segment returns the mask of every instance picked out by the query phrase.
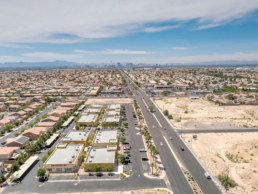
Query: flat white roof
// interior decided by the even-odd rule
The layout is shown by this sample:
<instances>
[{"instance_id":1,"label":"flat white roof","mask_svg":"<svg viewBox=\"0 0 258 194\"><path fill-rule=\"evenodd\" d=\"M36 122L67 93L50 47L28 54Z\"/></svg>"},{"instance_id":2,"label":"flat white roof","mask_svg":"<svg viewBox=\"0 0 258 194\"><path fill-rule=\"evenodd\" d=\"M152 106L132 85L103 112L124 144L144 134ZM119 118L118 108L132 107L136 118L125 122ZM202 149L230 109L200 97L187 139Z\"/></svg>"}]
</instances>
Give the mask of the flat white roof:
<instances>
[{"instance_id":1,"label":"flat white roof","mask_svg":"<svg viewBox=\"0 0 258 194\"><path fill-rule=\"evenodd\" d=\"M117 131L98 131L94 139L94 143L108 143L108 142L116 140L117 142Z\"/></svg>"},{"instance_id":2,"label":"flat white roof","mask_svg":"<svg viewBox=\"0 0 258 194\"><path fill-rule=\"evenodd\" d=\"M120 109L121 107L121 105L119 104L109 104L107 107L107 109Z\"/></svg>"},{"instance_id":3,"label":"flat white roof","mask_svg":"<svg viewBox=\"0 0 258 194\"><path fill-rule=\"evenodd\" d=\"M99 148L91 148L91 149L86 160L86 163L113 163L115 160L115 152L114 150L108 151L106 147L99 147L101 148L97 147Z\"/></svg>"},{"instance_id":4,"label":"flat white roof","mask_svg":"<svg viewBox=\"0 0 258 194\"><path fill-rule=\"evenodd\" d=\"M89 104L88 108L89 107L94 108L100 108L104 105L100 104Z\"/></svg>"},{"instance_id":5,"label":"flat white roof","mask_svg":"<svg viewBox=\"0 0 258 194\"><path fill-rule=\"evenodd\" d=\"M117 115L118 117L120 115L120 111L111 110L107 110L106 112L105 110L105 115L113 116Z\"/></svg>"},{"instance_id":6,"label":"flat white roof","mask_svg":"<svg viewBox=\"0 0 258 194\"><path fill-rule=\"evenodd\" d=\"M71 124L72 120L76 117L73 116L70 116L68 119L68 120L65 121L62 125L63 126L67 126L70 122Z\"/></svg>"},{"instance_id":7,"label":"flat white roof","mask_svg":"<svg viewBox=\"0 0 258 194\"><path fill-rule=\"evenodd\" d=\"M120 120L120 116L105 116L102 118L102 122L119 122Z\"/></svg>"},{"instance_id":8,"label":"flat white roof","mask_svg":"<svg viewBox=\"0 0 258 194\"><path fill-rule=\"evenodd\" d=\"M89 134L89 132L87 131L70 131L63 139L62 137L62 141L86 141Z\"/></svg>"},{"instance_id":9,"label":"flat white roof","mask_svg":"<svg viewBox=\"0 0 258 194\"><path fill-rule=\"evenodd\" d=\"M15 174L11 175L15 178L13 179L18 179L22 177L22 176L30 167L39 157L37 154L36 156L32 156L22 165L21 165L19 170L13 173Z\"/></svg>"},{"instance_id":10,"label":"flat white roof","mask_svg":"<svg viewBox=\"0 0 258 194\"><path fill-rule=\"evenodd\" d=\"M74 163L74 161L80 152L83 148L83 145L81 144L71 144L73 145L68 145L64 148L57 148L50 157L45 163L46 164L70 164Z\"/></svg>"},{"instance_id":11,"label":"flat white roof","mask_svg":"<svg viewBox=\"0 0 258 194\"><path fill-rule=\"evenodd\" d=\"M97 113L101 111L101 108L88 108L83 112L90 113Z\"/></svg>"},{"instance_id":12,"label":"flat white roof","mask_svg":"<svg viewBox=\"0 0 258 194\"><path fill-rule=\"evenodd\" d=\"M60 136L60 134L54 134L46 141L46 145L50 145L56 138Z\"/></svg>"},{"instance_id":13,"label":"flat white roof","mask_svg":"<svg viewBox=\"0 0 258 194\"><path fill-rule=\"evenodd\" d=\"M89 122L95 122L97 118L98 115L96 114L89 114L87 115L82 115L78 121L79 123L82 122L80 123Z\"/></svg>"}]
</instances>

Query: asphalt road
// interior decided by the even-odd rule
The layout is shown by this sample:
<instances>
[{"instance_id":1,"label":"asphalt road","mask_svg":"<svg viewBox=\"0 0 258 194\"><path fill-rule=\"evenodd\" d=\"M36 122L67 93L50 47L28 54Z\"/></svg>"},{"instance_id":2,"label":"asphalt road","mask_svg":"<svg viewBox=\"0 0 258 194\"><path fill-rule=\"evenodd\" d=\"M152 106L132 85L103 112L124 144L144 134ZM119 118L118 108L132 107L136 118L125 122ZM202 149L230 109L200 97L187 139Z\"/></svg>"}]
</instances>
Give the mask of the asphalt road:
<instances>
[{"instance_id":1,"label":"asphalt road","mask_svg":"<svg viewBox=\"0 0 258 194\"><path fill-rule=\"evenodd\" d=\"M30 123L34 122L37 118L42 116L43 115L48 113L54 108L56 104L59 104L55 102L54 102L49 105L51 106L49 106L39 113L40 114L34 117L26 124L26 123L20 126L13 131L2 137L1 136L0 143L2 143L6 141L6 139L15 137L15 133L20 132L21 132L21 129L28 126Z\"/></svg>"},{"instance_id":2,"label":"asphalt road","mask_svg":"<svg viewBox=\"0 0 258 194\"><path fill-rule=\"evenodd\" d=\"M171 126L165 118L163 114L159 112L158 108L151 102L150 97L140 90L135 90L131 87L134 94L135 99L141 108L145 119L147 123L151 134L160 154L161 159L164 165L169 180L172 186L174 193L193 193L190 187L181 171L179 166L170 150L163 137L170 138L168 137L173 137L173 141L170 141L170 145L173 149L175 153L180 160L188 170L197 182L203 193L216 194L221 192L214 182L211 180L206 179L204 175L205 171L199 162L190 151L179 136L176 130L171 127ZM154 113L150 113L146 106L152 105ZM164 146L160 147L160 142L164 142ZM184 147L185 151L181 151L181 147ZM127 80L128 82L128 78L126 75ZM156 116L154 118L153 114ZM166 130L163 129L166 128Z\"/></svg>"}]
</instances>

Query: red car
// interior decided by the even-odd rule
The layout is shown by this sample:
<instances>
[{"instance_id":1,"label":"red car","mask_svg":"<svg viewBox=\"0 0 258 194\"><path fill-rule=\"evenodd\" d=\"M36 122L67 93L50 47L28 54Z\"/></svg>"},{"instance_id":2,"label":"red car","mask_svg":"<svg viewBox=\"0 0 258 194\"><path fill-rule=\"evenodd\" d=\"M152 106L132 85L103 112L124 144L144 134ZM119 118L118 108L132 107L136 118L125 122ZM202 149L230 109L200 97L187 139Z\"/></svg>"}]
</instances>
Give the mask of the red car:
<instances>
[{"instance_id":1,"label":"red car","mask_svg":"<svg viewBox=\"0 0 258 194\"><path fill-rule=\"evenodd\" d=\"M143 156L142 161L148 161L149 159L145 157L144 158Z\"/></svg>"}]
</instances>

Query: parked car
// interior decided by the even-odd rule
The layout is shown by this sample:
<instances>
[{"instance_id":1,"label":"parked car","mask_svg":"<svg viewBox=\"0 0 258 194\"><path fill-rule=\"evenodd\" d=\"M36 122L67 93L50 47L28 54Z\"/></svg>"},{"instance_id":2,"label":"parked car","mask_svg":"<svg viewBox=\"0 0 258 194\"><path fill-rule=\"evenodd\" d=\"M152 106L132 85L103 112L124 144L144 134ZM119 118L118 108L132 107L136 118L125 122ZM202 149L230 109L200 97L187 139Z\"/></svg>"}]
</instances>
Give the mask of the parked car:
<instances>
[{"instance_id":1,"label":"parked car","mask_svg":"<svg viewBox=\"0 0 258 194\"><path fill-rule=\"evenodd\" d=\"M143 161L147 161L150 160L146 157L143 157L142 160Z\"/></svg>"},{"instance_id":2,"label":"parked car","mask_svg":"<svg viewBox=\"0 0 258 194\"><path fill-rule=\"evenodd\" d=\"M123 142L123 145L129 145L129 142Z\"/></svg>"},{"instance_id":3,"label":"parked car","mask_svg":"<svg viewBox=\"0 0 258 194\"><path fill-rule=\"evenodd\" d=\"M125 145L123 146L124 150L130 150L131 148L131 146L129 145Z\"/></svg>"},{"instance_id":4,"label":"parked car","mask_svg":"<svg viewBox=\"0 0 258 194\"><path fill-rule=\"evenodd\" d=\"M96 176L100 177L104 175L100 172L99 171L96 175Z\"/></svg>"},{"instance_id":5,"label":"parked car","mask_svg":"<svg viewBox=\"0 0 258 194\"><path fill-rule=\"evenodd\" d=\"M129 163L131 162L130 159L125 159L124 162Z\"/></svg>"},{"instance_id":6,"label":"parked car","mask_svg":"<svg viewBox=\"0 0 258 194\"><path fill-rule=\"evenodd\" d=\"M141 148L140 150L139 148L139 152L146 152L148 151L143 148Z\"/></svg>"}]
</instances>

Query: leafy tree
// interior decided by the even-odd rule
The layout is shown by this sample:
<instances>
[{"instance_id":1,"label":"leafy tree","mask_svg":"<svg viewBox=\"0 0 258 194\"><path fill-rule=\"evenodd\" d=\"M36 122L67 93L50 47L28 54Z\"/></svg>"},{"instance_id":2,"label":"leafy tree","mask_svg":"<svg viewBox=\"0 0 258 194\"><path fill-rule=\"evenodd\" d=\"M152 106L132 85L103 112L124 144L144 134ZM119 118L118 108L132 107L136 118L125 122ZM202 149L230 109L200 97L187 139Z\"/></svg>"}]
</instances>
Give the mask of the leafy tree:
<instances>
[{"instance_id":1,"label":"leafy tree","mask_svg":"<svg viewBox=\"0 0 258 194\"><path fill-rule=\"evenodd\" d=\"M120 130L123 134L125 130L124 128L120 128Z\"/></svg>"},{"instance_id":2,"label":"leafy tree","mask_svg":"<svg viewBox=\"0 0 258 194\"><path fill-rule=\"evenodd\" d=\"M123 143L126 141L126 138L122 135L120 135L119 140L122 144Z\"/></svg>"},{"instance_id":3,"label":"leafy tree","mask_svg":"<svg viewBox=\"0 0 258 194\"><path fill-rule=\"evenodd\" d=\"M15 125L11 124L7 124L2 128L6 131L10 131L9 130L15 127Z\"/></svg>"},{"instance_id":4,"label":"leafy tree","mask_svg":"<svg viewBox=\"0 0 258 194\"><path fill-rule=\"evenodd\" d=\"M42 162L45 163L49 156L50 155L46 155L42 157Z\"/></svg>"},{"instance_id":5,"label":"leafy tree","mask_svg":"<svg viewBox=\"0 0 258 194\"><path fill-rule=\"evenodd\" d=\"M151 105L148 107L150 111L151 113L153 110L153 106Z\"/></svg>"},{"instance_id":6,"label":"leafy tree","mask_svg":"<svg viewBox=\"0 0 258 194\"><path fill-rule=\"evenodd\" d=\"M45 176L46 172L46 170L42 168L39 168L37 172L37 177L42 178Z\"/></svg>"},{"instance_id":7,"label":"leafy tree","mask_svg":"<svg viewBox=\"0 0 258 194\"><path fill-rule=\"evenodd\" d=\"M17 132L16 134L15 132L15 137L19 136L21 133Z\"/></svg>"},{"instance_id":8,"label":"leafy tree","mask_svg":"<svg viewBox=\"0 0 258 194\"><path fill-rule=\"evenodd\" d=\"M95 164L93 168L93 171L98 172L102 171L101 170L101 168L99 164Z\"/></svg>"},{"instance_id":9,"label":"leafy tree","mask_svg":"<svg viewBox=\"0 0 258 194\"><path fill-rule=\"evenodd\" d=\"M54 149L50 149L49 148L48 153L49 156L53 153Z\"/></svg>"},{"instance_id":10,"label":"leafy tree","mask_svg":"<svg viewBox=\"0 0 258 194\"><path fill-rule=\"evenodd\" d=\"M106 169L107 172L112 172L113 171L113 167L111 166L107 166Z\"/></svg>"},{"instance_id":11,"label":"leafy tree","mask_svg":"<svg viewBox=\"0 0 258 194\"><path fill-rule=\"evenodd\" d=\"M235 98L233 94L229 94L225 97L230 100L234 100Z\"/></svg>"},{"instance_id":12,"label":"leafy tree","mask_svg":"<svg viewBox=\"0 0 258 194\"><path fill-rule=\"evenodd\" d=\"M25 106L21 106L17 108L17 112L18 111L25 109Z\"/></svg>"},{"instance_id":13,"label":"leafy tree","mask_svg":"<svg viewBox=\"0 0 258 194\"><path fill-rule=\"evenodd\" d=\"M6 178L5 177L1 172L0 175L0 183L1 183L5 182Z\"/></svg>"},{"instance_id":14,"label":"leafy tree","mask_svg":"<svg viewBox=\"0 0 258 194\"><path fill-rule=\"evenodd\" d=\"M10 170L12 173L18 170L19 168L19 166L17 162L14 162L11 167Z\"/></svg>"},{"instance_id":15,"label":"leafy tree","mask_svg":"<svg viewBox=\"0 0 258 194\"><path fill-rule=\"evenodd\" d=\"M121 163L125 163L124 162L126 158L125 155L119 155L118 158Z\"/></svg>"},{"instance_id":16,"label":"leafy tree","mask_svg":"<svg viewBox=\"0 0 258 194\"><path fill-rule=\"evenodd\" d=\"M42 119L43 119L47 118L47 114L43 114L45 115L42 115Z\"/></svg>"}]
</instances>

